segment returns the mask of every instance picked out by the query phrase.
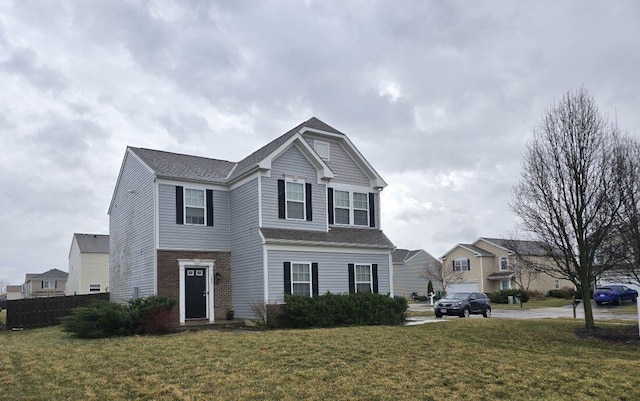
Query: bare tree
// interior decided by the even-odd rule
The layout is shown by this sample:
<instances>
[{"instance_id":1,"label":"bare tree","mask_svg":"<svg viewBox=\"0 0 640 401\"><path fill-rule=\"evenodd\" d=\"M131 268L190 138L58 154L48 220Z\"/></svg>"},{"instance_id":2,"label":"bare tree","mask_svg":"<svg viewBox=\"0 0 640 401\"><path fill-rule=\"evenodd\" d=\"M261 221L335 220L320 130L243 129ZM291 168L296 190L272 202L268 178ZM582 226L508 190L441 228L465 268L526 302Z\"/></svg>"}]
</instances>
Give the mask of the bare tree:
<instances>
[{"instance_id":1,"label":"bare tree","mask_svg":"<svg viewBox=\"0 0 640 401\"><path fill-rule=\"evenodd\" d=\"M585 328L595 328L590 300L590 288L601 273L611 268L611 264L593 264L597 251L614 230L621 203L620 193L621 179L620 163L618 152L619 136L616 128L599 111L594 100L585 88L567 91L559 102L553 104L533 131L533 137L528 145L523 159L521 176L514 187L511 208L518 218L521 229L534 239L545 244L547 255L553 263L536 265L538 270L556 278L566 278L579 288L584 300Z\"/></svg>"},{"instance_id":2,"label":"bare tree","mask_svg":"<svg viewBox=\"0 0 640 401\"><path fill-rule=\"evenodd\" d=\"M600 257L613 259L609 263L617 263L614 274L619 277L625 277L629 283L640 284L640 143L630 138L622 138L619 149L623 163L622 185L621 187L623 203L619 213L619 222L618 229L612 238L606 251L601 252Z\"/></svg>"},{"instance_id":3,"label":"bare tree","mask_svg":"<svg viewBox=\"0 0 640 401\"><path fill-rule=\"evenodd\" d=\"M453 264L448 264L436 259L431 260L426 263L421 273L421 274L425 279L434 281L440 284L446 293L448 286L452 283L461 282L463 279L463 272L454 270Z\"/></svg>"}]
</instances>

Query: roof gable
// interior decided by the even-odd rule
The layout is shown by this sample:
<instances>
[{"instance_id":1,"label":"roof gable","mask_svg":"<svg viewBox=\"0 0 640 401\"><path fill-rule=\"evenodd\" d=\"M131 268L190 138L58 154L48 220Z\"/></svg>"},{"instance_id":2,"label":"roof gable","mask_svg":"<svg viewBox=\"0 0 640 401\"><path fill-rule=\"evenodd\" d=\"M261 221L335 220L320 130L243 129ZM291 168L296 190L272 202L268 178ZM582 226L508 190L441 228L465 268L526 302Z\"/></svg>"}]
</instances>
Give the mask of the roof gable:
<instances>
[{"instance_id":1,"label":"roof gable","mask_svg":"<svg viewBox=\"0 0 640 401\"><path fill-rule=\"evenodd\" d=\"M475 246L471 244L458 244L452 248L443 255L440 259L446 259L448 255L458 248L460 248L472 253L475 257L494 257L495 255L489 252Z\"/></svg>"},{"instance_id":2,"label":"roof gable","mask_svg":"<svg viewBox=\"0 0 640 401\"><path fill-rule=\"evenodd\" d=\"M522 255L533 256L543 256L548 254L547 248L544 243L536 241L520 240L508 239L490 238L480 237L474 244L478 244L481 240L489 244L503 249L509 252L518 253Z\"/></svg>"}]
</instances>

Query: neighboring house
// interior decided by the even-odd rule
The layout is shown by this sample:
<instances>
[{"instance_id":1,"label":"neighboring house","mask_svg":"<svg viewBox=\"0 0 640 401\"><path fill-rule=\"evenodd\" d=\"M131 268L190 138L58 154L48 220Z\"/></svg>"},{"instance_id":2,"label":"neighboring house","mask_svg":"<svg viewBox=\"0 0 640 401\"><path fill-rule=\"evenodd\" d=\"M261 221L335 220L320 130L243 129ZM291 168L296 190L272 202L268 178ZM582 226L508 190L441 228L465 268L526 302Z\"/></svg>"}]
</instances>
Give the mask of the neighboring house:
<instances>
[{"instance_id":1,"label":"neighboring house","mask_svg":"<svg viewBox=\"0 0 640 401\"><path fill-rule=\"evenodd\" d=\"M23 286L21 285L7 285L6 290L7 300L12 300L21 299L24 297L22 292Z\"/></svg>"},{"instance_id":2,"label":"neighboring house","mask_svg":"<svg viewBox=\"0 0 640 401\"><path fill-rule=\"evenodd\" d=\"M178 298L179 323L192 319L224 319L227 307L234 307L236 318L256 318L254 310L284 303L284 296L289 293L312 296L328 292L337 293L368 291L393 295L391 252L395 247L380 229L380 191L387 185L346 135L315 118L311 118L238 162L234 162L132 147L127 148L109 209L110 223L110 298L116 302L156 294Z\"/></svg>"},{"instance_id":3,"label":"neighboring house","mask_svg":"<svg viewBox=\"0 0 640 401\"><path fill-rule=\"evenodd\" d=\"M66 295L78 295L101 292L108 292L109 280L109 236L100 234L82 234L74 233L69 253L69 273L65 291Z\"/></svg>"},{"instance_id":4,"label":"neighboring house","mask_svg":"<svg viewBox=\"0 0 640 401\"><path fill-rule=\"evenodd\" d=\"M422 249L417 250L397 249L392 253L393 271L393 282L394 294L407 298L411 298L414 293L418 295L428 295L427 289L429 281L426 268L430 267L433 271L435 263L439 263L434 257ZM433 285L434 291L440 291L442 286L438 280L431 280Z\"/></svg>"},{"instance_id":5,"label":"neighboring house","mask_svg":"<svg viewBox=\"0 0 640 401\"><path fill-rule=\"evenodd\" d=\"M575 287L569 280L556 279L544 273L535 273L526 267L525 263L516 256L516 251L521 257L525 257L538 263L552 263L545 256L545 251L539 243L532 241L513 240L493 238L480 238L471 244L458 244L440 258L448 269L462 273L462 281L450 284L446 290L449 293L458 291L471 292L492 292L523 287L529 290L541 292L545 294L550 290L565 287Z\"/></svg>"},{"instance_id":6,"label":"neighboring house","mask_svg":"<svg viewBox=\"0 0 640 401\"><path fill-rule=\"evenodd\" d=\"M22 290L25 298L33 298L44 297L61 296L65 294L65 285L69 274L57 269L52 269L44 273L38 274L26 274L25 278L25 282L22 287Z\"/></svg>"}]
</instances>

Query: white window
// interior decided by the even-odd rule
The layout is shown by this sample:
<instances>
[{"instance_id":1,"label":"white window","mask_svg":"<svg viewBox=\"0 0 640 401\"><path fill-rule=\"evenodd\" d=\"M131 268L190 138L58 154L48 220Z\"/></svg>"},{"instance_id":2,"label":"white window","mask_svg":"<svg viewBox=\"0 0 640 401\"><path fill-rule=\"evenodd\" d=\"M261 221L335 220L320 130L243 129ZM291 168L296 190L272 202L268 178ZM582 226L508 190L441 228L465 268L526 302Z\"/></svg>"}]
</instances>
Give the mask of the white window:
<instances>
[{"instance_id":1,"label":"white window","mask_svg":"<svg viewBox=\"0 0 640 401\"><path fill-rule=\"evenodd\" d=\"M502 290L506 290L510 289L509 280L501 280L500 283L500 289Z\"/></svg>"},{"instance_id":2,"label":"white window","mask_svg":"<svg viewBox=\"0 0 640 401\"><path fill-rule=\"evenodd\" d=\"M293 295L306 296L311 296L311 263L291 263L291 292Z\"/></svg>"},{"instance_id":3,"label":"white window","mask_svg":"<svg viewBox=\"0 0 640 401\"><path fill-rule=\"evenodd\" d=\"M460 259L455 259L453 265L453 271L470 271L469 260L465 258L458 258Z\"/></svg>"},{"instance_id":4,"label":"white window","mask_svg":"<svg viewBox=\"0 0 640 401\"><path fill-rule=\"evenodd\" d=\"M339 190L334 190L334 223L348 225L350 224L364 226L369 226L369 198L367 193L352 192Z\"/></svg>"},{"instance_id":5,"label":"white window","mask_svg":"<svg viewBox=\"0 0 640 401\"><path fill-rule=\"evenodd\" d=\"M101 288L101 285L99 284L89 284L89 292L100 292Z\"/></svg>"},{"instance_id":6,"label":"white window","mask_svg":"<svg viewBox=\"0 0 640 401\"><path fill-rule=\"evenodd\" d=\"M305 220L305 192L304 183L287 181L286 184L286 217L289 219L296 219Z\"/></svg>"},{"instance_id":7,"label":"white window","mask_svg":"<svg viewBox=\"0 0 640 401\"><path fill-rule=\"evenodd\" d=\"M350 224L350 193L346 191L334 190L334 220L335 224Z\"/></svg>"},{"instance_id":8,"label":"white window","mask_svg":"<svg viewBox=\"0 0 640 401\"><path fill-rule=\"evenodd\" d=\"M508 258L507 256L502 256L500 259L500 269L501 271L505 271L509 269L509 265Z\"/></svg>"},{"instance_id":9,"label":"white window","mask_svg":"<svg viewBox=\"0 0 640 401\"><path fill-rule=\"evenodd\" d=\"M355 264L355 286L356 292L372 292L372 282L371 265L367 264Z\"/></svg>"},{"instance_id":10,"label":"white window","mask_svg":"<svg viewBox=\"0 0 640 401\"><path fill-rule=\"evenodd\" d=\"M189 189L185 188L184 194L185 216L185 224L205 225L205 191L197 189Z\"/></svg>"},{"instance_id":11,"label":"white window","mask_svg":"<svg viewBox=\"0 0 640 401\"><path fill-rule=\"evenodd\" d=\"M42 289L55 289L56 287L56 281L54 280L43 280L42 283Z\"/></svg>"},{"instance_id":12,"label":"white window","mask_svg":"<svg viewBox=\"0 0 640 401\"><path fill-rule=\"evenodd\" d=\"M329 160L330 151L330 147L329 143L321 141L315 140L314 141L314 148L315 150L321 158L325 160Z\"/></svg>"}]
</instances>

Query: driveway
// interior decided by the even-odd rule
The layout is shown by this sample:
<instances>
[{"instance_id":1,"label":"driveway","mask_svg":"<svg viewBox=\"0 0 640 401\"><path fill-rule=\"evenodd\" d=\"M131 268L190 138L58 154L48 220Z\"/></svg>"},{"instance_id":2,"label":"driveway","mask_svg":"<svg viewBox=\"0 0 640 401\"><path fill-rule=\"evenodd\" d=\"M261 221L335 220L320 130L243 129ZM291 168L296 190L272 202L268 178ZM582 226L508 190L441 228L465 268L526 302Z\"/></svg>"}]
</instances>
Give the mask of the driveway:
<instances>
[{"instance_id":1,"label":"driveway","mask_svg":"<svg viewBox=\"0 0 640 401\"><path fill-rule=\"evenodd\" d=\"M492 309L492 318L525 319L564 318L573 318L573 309L571 305L568 306L543 308L526 310L527 309L502 309L496 308ZM613 320L638 321L638 314L633 312L629 313L628 309L624 312L619 312L619 307L613 306L598 306L592 303L593 316L596 321ZM440 319L433 317L413 317L408 319L408 325L420 324L438 321L444 321L450 318L457 319L457 317L444 317ZM427 303L413 303L409 305L409 311L419 311L432 310L433 307ZM581 303L576 309L576 319L584 319L584 309ZM472 315L472 318L482 318L482 315Z\"/></svg>"}]
</instances>

